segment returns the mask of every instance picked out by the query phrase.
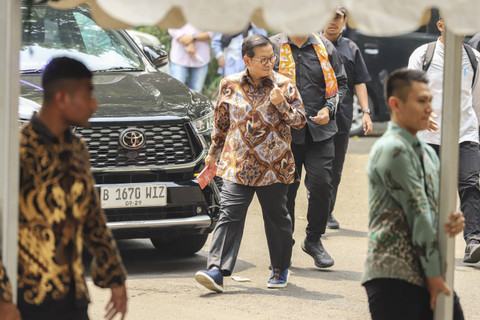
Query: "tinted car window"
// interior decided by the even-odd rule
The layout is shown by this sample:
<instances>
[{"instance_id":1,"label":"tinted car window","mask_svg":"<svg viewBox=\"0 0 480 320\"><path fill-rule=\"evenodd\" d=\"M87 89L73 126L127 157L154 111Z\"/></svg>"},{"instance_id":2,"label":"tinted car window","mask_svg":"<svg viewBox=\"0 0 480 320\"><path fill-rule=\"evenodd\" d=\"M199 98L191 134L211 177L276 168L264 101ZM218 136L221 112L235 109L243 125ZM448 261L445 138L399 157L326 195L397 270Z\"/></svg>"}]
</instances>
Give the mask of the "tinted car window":
<instances>
[{"instance_id":1,"label":"tinted car window","mask_svg":"<svg viewBox=\"0 0 480 320\"><path fill-rule=\"evenodd\" d=\"M143 65L135 51L121 34L115 31L104 30L81 10L61 12L61 18L58 11L47 10L43 8L34 8L30 22L30 33L24 33L24 38L20 55L20 70L25 73L39 70L54 56L64 55L83 61L89 69L95 71L113 69L142 69Z\"/></svg>"}]
</instances>

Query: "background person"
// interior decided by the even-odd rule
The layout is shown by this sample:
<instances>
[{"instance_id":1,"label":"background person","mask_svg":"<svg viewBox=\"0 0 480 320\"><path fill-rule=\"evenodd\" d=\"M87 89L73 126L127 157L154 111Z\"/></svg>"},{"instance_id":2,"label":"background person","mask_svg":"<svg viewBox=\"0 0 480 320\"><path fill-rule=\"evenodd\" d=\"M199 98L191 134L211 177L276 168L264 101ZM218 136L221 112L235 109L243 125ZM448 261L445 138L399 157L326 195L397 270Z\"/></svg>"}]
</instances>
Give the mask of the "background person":
<instances>
[{"instance_id":1,"label":"background person","mask_svg":"<svg viewBox=\"0 0 480 320\"><path fill-rule=\"evenodd\" d=\"M333 138L338 131L335 117L338 103L344 98L347 88L347 79L340 56L334 46L321 35L312 34L305 36L288 36L282 33L270 38L273 44L275 53L279 58L274 69L293 80L298 88L304 104L307 117L307 124L300 130L292 129L292 142L291 147L294 155L296 168L296 181L289 186L287 205L293 224L295 219L295 200L299 185L303 166L305 166L305 185L307 189L308 199L306 237L302 244L302 248L305 252L313 257L315 265L320 268L330 267L335 263L323 246L321 237L325 232L328 215L330 211L332 188L332 164L335 154Z\"/></svg>"},{"instance_id":2,"label":"background person","mask_svg":"<svg viewBox=\"0 0 480 320\"><path fill-rule=\"evenodd\" d=\"M432 111L432 94L429 88L427 78L423 71L403 69L394 72L388 77L385 88L387 101L391 111L391 121L386 132L375 143L370 153L367 171L369 182L369 224L367 257L362 282L367 292L370 311L373 320L404 320L424 320L433 319L433 310L438 294L442 292L449 295L450 291L441 275L441 262L437 231L439 210L439 161L435 151L418 136L417 132L429 128L429 117ZM445 231L452 237L463 230L465 220L460 212L454 212L445 226ZM463 319L463 314L457 297L455 295L455 319Z\"/></svg>"},{"instance_id":3,"label":"background person","mask_svg":"<svg viewBox=\"0 0 480 320\"><path fill-rule=\"evenodd\" d=\"M248 36L254 34L260 34L265 36L268 34L264 29L256 27L253 23L249 23L244 30L236 34L228 34L216 33L211 40L211 48L219 66L218 73L225 77L226 76L243 71L246 67L246 66L243 60L242 51L242 44L244 39Z\"/></svg>"},{"instance_id":4,"label":"background person","mask_svg":"<svg viewBox=\"0 0 480 320\"><path fill-rule=\"evenodd\" d=\"M242 238L247 211L255 193L261 205L271 263L272 272L267 284L267 288L278 288L287 286L292 249L292 223L286 206L288 185L293 182L295 175L295 164L290 146L291 139L290 127L299 129L305 125L305 111L295 84L288 78L272 71L276 59L270 40L262 35L256 34L246 37L242 46L242 55L247 68L242 72L226 77L221 81L219 94L214 113L214 129L212 133L212 143L207 157L205 161L206 165L215 166L219 157L217 176L222 176L224 183L221 197L220 216L212 236L207 265L208 270L201 270L196 273L195 279L209 290L223 293L223 276L231 275L237 258Z\"/></svg>"},{"instance_id":5,"label":"background person","mask_svg":"<svg viewBox=\"0 0 480 320\"><path fill-rule=\"evenodd\" d=\"M67 320L88 320L87 311L89 300L82 258L82 250L84 243L93 255L92 270L92 279L97 286L111 289L111 298L106 307L106 318L110 319L119 314L124 318L127 306L127 299L125 283L126 275L114 238L106 225L106 219L101 207L90 170L89 154L84 142L72 133L71 126L87 126L89 119L98 107L93 94L92 73L79 61L65 57L53 58L45 68L42 75L43 101L40 111L32 116L31 121L22 127L20 135L20 174L18 256L18 275L10 278L18 282L18 311L12 301L11 287L0 260L0 319L19 319L19 311L23 320L63 319Z\"/></svg>"},{"instance_id":6,"label":"background person","mask_svg":"<svg viewBox=\"0 0 480 320\"><path fill-rule=\"evenodd\" d=\"M210 61L210 48L209 41L213 34L209 32L202 31L187 23L182 27L177 29L171 28L167 30L172 38L170 56L170 75L187 85L191 89L201 93L208 71L208 64Z\"/></svg>"},{"instance_id":7,"label":"background person","mask_svg":"<svg viewBox=\"0 0 480 320\"><path fill-rule=\"evenodd\" d=\"M371 80L367 69L359 48L352 40L342 37L342 31L347 22L347 10L343 7L338 7L334 17L324 29L323 34L336 48L341 58L347 77L347 90L345 96L337 109L336 120L338 131L334 137L335 156L333 161L332 170L333 177L332 182L333 187L332 192L330 210L327 222L327 227L333 229L339 229L339 223L333 215L333 212L336 200L338 188L341 178L345 157L347 150L353 115L353 98L355 93L363 113L362 120L364 134L367 135L371 133L373 127L369 110L367 88L365 83Z\"/></svg>"},{"instance_id":8,"label":"background person","mask_svg":"<svg viewBox=\"0 0 480 320\"><path fill-rule=\"evenodd\" d=\"M459 163L458 190L460 201L460 206L466 220L464 234L466 246L463 262L468 263L475 263L480 261L480 188L479 184L480 162L479 137L480 102L480 86L478 82L480 71L478 63L480 53L464 44L462 51L462 75L461 88L459 142ZM437 119L432 121L434 130L422 130L417 134L435 150L439 156L441 141L441 121L443 98L443 81L445 44L445 28L441 18L436 24L441 33L441 37L434 43L433 52L429 66L426 71L429 81L429 85L434 99L432 104L434 113ZM416 49L410 57L408 67L409 69L423 70L424 64L427 58L427 50L430 44L425 44Z\"/></svg>"}]
</instances>

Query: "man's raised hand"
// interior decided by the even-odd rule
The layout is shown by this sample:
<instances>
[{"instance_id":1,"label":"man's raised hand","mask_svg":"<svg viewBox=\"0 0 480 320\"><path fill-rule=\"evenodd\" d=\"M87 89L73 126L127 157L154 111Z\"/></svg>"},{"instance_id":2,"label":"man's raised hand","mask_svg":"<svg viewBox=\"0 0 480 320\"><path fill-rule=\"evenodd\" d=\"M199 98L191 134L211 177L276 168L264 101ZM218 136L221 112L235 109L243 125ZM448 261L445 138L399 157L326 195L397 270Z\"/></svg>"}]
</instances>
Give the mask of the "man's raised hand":
<instances>
[{"instance_id":1,"label":"man's raised hand","mask_svg":"<svg viewBox=\"0 0 480 320\"><path fill-rule=\"evenodd\" d=\"M284 101L284 97L281 91L275 83L274 85L274 89L271 91L270 96L270 100L275 106L280 104Z\"/></svg>"}]
</instances>

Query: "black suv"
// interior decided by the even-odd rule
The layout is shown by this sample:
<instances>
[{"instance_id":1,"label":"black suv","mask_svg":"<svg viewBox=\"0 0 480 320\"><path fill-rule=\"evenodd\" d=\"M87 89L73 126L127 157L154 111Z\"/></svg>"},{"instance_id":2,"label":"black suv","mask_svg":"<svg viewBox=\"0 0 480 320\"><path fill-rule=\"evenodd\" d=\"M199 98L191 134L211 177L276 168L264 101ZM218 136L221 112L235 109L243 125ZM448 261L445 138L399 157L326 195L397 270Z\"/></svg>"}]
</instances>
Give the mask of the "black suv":
<instances>
[{"instance_id":1,"label":"black suv","mask_svg":"<svg viewBox=\"0 0 480 320\"><path fill-rule=\"evenodd\" d=\"M41 70L53 56L69 56L82 61L94 72L95 95L99 104L99 108L87 127L75 127L75 132L86 140L90 153L92 170L109 226L117 238L151 238L153 244L161 252L179 254L192 254L201 249L216 223L218 216L219 190L213 180L205 189L201 190L194 177L203 169L213 122L213 105L206 97L191 90L180 82L157 69L166 62L163 52L141 51L125 31L105 31L91 19L88 8L82 7L64 11L55 10L48 6L37 5L33 7L30 18L25 19L22 45L20 54L21 92L19 111L20 121L27 121L42 99Z\"/></svg>"},{"instance_id":2,"label":"black suv","mask_svg":"<svg viewBox=\"0 0 480 320\"><path fill-rule=\"evenodd\" d=\"M363 57L372 80L367 85L369 100L369 104L372 114L372 121L388 121L390 118L390 113L384 97L384 84L388 75L397 68L407 67L409 58L411 54L415 49L423 44L434 41L441 35L436 26L438 19L438 10L432 9L431 14L431 18L428 24L411 33L389 37L375 37L366 35L351 29L347 29L344 35L354 41L358 45ZM353 118L350 135L362 135L363 133L361 118L362 118L361 108L355 96L354 101Z\"/></svg>"}]
</instances>

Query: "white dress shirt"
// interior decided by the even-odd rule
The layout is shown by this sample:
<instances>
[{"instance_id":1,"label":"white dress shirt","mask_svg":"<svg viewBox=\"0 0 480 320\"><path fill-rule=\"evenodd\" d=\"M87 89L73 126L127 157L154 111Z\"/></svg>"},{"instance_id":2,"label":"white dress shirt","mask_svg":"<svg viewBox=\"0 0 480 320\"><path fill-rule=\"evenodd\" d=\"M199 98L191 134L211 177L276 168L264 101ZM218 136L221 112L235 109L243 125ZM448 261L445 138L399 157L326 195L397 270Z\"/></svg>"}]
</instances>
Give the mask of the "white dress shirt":
<instances>
[{"instance_id":1,"label":"white dress shirt","mask_svg":"<svg viewBox=\"0 0 480 320\"><path fill-rule=\"evenodd\" d=\"M474 74L472 66L468 56L464 48L462 46L462 57L461 100L461 111L459 139L459 143L467 141L479 142L479 134L480 102L480 86L478 83L479 69L478 67L474 85L472 88L472 82ZM441 145L441 139L442 108L443 94L443 78L445 47L444 44L437 40L435 50L431 64L427 71L427 76L429 80L429 86L433 97L432 104L433 112L437 114L439 118L434 118L440 125L440 130L436 132L432 132L427 130L420 131L416 134L429 144ZM408 67L410 69L422 70L422 67L428 44L425 44L416 49L410 57ZM474 50L478 62L480 58L480 53Z\"/></svg>"}]
</instances>

